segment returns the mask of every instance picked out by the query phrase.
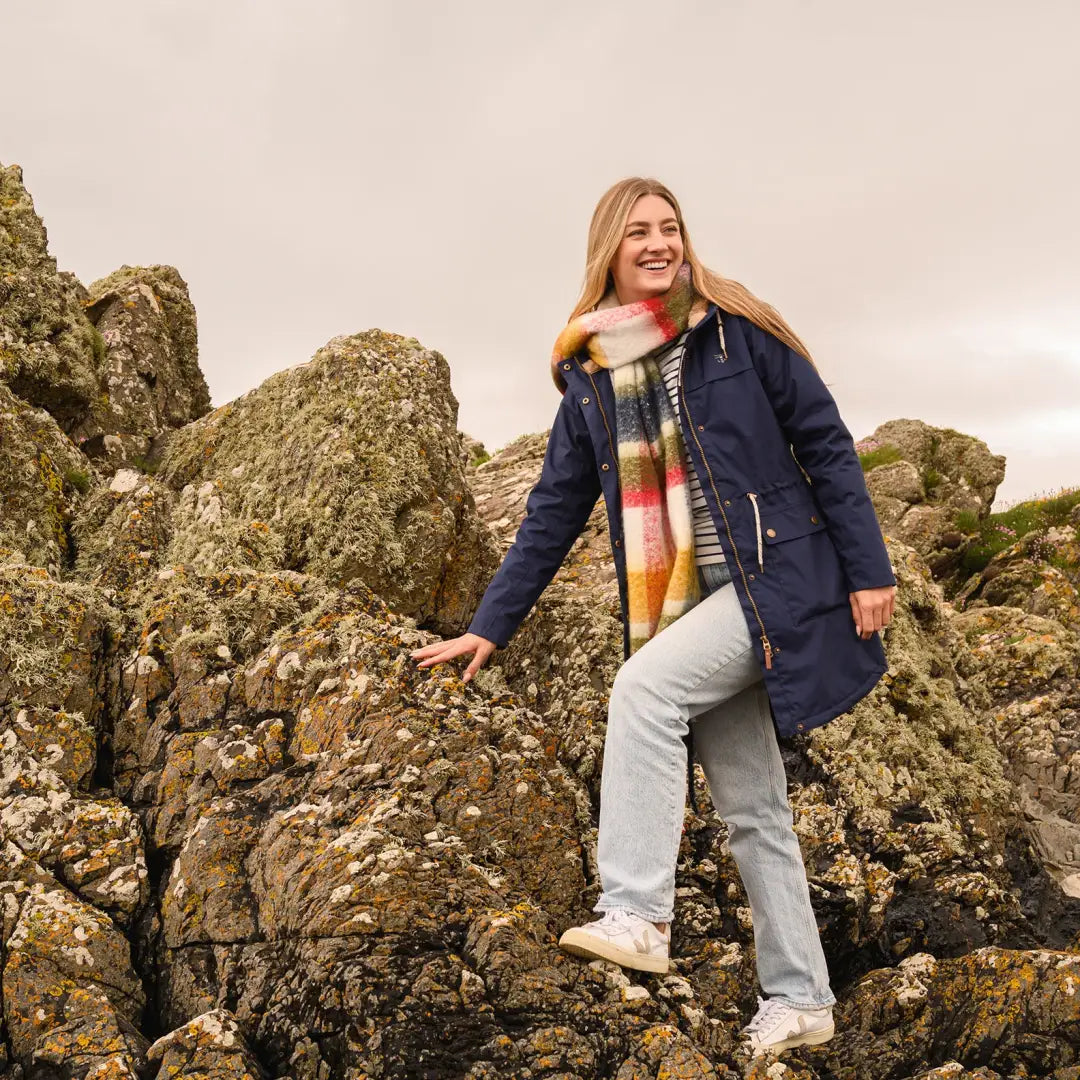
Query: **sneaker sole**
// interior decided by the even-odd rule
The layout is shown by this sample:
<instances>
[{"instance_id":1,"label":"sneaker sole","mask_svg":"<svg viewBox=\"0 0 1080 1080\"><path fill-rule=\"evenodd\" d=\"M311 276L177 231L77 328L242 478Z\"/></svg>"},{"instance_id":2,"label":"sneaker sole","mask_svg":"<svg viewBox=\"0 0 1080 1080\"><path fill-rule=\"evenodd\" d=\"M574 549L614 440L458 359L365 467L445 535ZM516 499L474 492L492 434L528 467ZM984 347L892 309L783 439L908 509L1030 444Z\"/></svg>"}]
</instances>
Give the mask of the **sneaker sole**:
<instances>
[{"instance_id":1,"label":"sneaker sole","mask_svg":"<svg viewBox=\"0 0 1080 1080\"><path fill-rule=\"evenodd\" d=\"M588 959L601 959L611 961L621 966L652 973L667 973L669 969L669 958L631 952L611 943L602 940L577 928L571 928L563 933L559 940L559 947L577 956Z\"/></svg>"},{"instance_id":2,"label":"sneaker sole","mask_svg":"<svg viewBox=\"0 0 1080 1080\"><path fill-rule=\"evenodd\" d=\"M768 1052L778 1053L784 1050L806 1045L819 1045L828 1041L835 1035L835 1024L829 1028L816 1032L809 1032L799 1036L766 1046L758 1047L752 1051L754 1057Z\"/></svg>"}]
</instances>

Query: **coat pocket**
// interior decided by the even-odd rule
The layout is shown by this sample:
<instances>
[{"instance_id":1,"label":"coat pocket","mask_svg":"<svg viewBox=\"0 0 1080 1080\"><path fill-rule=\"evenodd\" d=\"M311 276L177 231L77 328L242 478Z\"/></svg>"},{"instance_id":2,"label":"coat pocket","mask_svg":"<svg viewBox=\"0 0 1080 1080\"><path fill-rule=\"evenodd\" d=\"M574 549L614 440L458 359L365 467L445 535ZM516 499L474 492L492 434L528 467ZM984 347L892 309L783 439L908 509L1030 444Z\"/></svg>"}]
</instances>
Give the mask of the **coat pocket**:
<instances>
[{"instance_id":1,"label":"coat pocket","mask_svg":"<svg viewBox=\"0 0 1080 1080\"><path fill-rule=\"evenodd\" d=\"M726 359L719 355L707 354L702 358L701 363L688 366L685 372L685 389L689 391L708 383L753 371L753 366L748 353L740 351L734 354L727 354Z\"/></svg>"},{"instance_id":2,"label":"coat pocket","mask_svg":"<svg viewBox=\"0 0 1080 1080\"><path fill-rule=\"evenodd\" d=\"M772 509L763 504L761 508L762 538L765 546L764 571L766 575L775 574L794 625L800 625L810 618L849 604L846 582L838 555L821 514L813 501L802 500Z\"/></svg>"}]
</instances>

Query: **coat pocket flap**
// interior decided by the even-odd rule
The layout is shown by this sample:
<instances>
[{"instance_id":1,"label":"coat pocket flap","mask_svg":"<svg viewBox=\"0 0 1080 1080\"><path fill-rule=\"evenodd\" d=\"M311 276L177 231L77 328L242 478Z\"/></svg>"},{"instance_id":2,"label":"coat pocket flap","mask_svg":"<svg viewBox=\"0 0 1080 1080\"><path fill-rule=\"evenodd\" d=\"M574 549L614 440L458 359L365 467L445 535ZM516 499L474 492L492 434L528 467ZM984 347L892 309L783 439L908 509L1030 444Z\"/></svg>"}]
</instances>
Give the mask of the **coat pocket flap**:
<instances>
[{"instance_id":1,"label":"coat pocket flap","mask_svg":"<svg viewBox=\"0 0 1080 1080\"><path fill-rule=\"evenodd\" d=\"M748 353L740 351L739 353L727 355L726 360L708 353L702 359L700 367L696 365L688 366L685 373L685 388L690 390L709 382L730 377L752 368L752 363Z\"/></svg>"},{"instance_id":2,"label":"coat pocket flap","mask_svg":"<svg viewBox=\"0 0 1080 1080\"><path fill-rule=\"evenodd\" d=\"M814 503L799 503L776 509L762 508L761 517L762 539L768 544L778 543L819 531L826 528L825 522Z\"/></svg>"}]
</instances>

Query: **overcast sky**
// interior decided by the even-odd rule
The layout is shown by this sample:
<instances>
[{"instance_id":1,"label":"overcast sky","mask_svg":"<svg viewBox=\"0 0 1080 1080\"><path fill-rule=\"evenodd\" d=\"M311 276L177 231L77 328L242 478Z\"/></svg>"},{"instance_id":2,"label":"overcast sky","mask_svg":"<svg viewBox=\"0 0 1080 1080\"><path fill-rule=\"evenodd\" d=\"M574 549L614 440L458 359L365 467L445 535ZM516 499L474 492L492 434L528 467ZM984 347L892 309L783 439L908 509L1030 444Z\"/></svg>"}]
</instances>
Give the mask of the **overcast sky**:
<instances>
[{"instance_id":1,"label":"overcast sky","mask_svg":"<svg viewBox=\"0 0 1080 1080\"><path fill-rule=\"evenodd\" d=\"M887 419L909 417L975 434L1009 461L996 506L1080 482L1080 61L1080 3L1049 0L840 0L455 2L400 0L138 0L0 0L5 92L0 97L0 163L21 165L59 266L89 283L123 264L172 263L187 281L199 316L200 360L216 407L308 357L332 336L377 327L416 337L448 358L462 427L494 450L520 433L547 429L558 406L547 357L581 287L587 226L597 198L623 175L656 175L677 193L702 260L776 304L810 347L857 440Z\"/></svg>"}]
</instances>

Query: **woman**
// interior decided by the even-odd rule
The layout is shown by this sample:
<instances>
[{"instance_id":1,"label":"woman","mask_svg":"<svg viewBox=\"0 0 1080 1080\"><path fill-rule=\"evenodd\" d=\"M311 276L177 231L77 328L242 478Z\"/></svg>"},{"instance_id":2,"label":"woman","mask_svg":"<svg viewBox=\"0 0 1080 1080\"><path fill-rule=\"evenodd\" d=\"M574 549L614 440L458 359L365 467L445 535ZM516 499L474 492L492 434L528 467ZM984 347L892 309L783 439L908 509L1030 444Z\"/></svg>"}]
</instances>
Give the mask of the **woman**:
<instances>
[{"instance_id":1,"label":"woman","mask_svg":"<svg viewBox=\"0 0 1080 1080\"><path fill-rule=\"evenodd\" d=\"M526 517L464 636L413 651L422 668L471 654L465 682L509 639L556 572L602 493L605 500L623 611L624 660L611 689L602 775L598 859L603 890L594 908L603 917L562 934L563 949L653 973L668 970L676 861L683 819L691 737L751 902L759 982L765 995L745 1032L751 1053L827 1041L833 1033L831 992L775 737L812 729L847 711L871 690L887 667L878 633L892 617L896 582L851 437L804 346L774 309L699 263L674 194L654 179L630 178L613 185L596 206L589 234L585 287L553 354L552 375L563 397L552 428L539 481L526 500Z\"/></svg>"}]
</instances>

